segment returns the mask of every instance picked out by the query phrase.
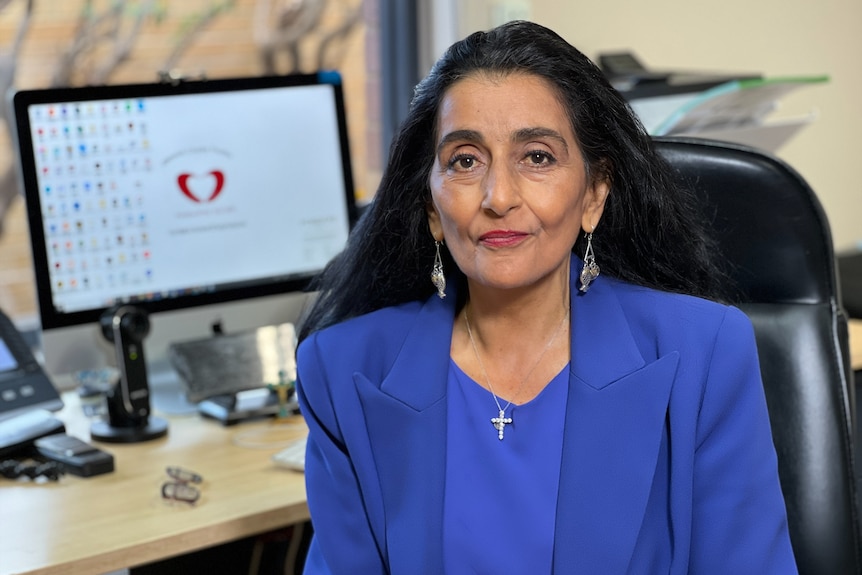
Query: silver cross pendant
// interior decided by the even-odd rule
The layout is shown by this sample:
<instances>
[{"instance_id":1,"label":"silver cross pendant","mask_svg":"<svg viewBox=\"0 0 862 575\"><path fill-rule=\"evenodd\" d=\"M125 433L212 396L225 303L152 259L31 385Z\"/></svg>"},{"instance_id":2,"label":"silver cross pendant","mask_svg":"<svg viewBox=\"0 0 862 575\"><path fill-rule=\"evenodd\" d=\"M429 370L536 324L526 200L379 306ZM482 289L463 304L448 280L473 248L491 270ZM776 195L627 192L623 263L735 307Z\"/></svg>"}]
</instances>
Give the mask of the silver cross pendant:
<instances>
[{"instance_id":1,"label":"silver cross pendant","mask_svg":"<svg viewBox=\"0 0 862 575\"><path fill-rule=\"evenodd\" d=\"M505 417L505 411L501 409L498 416L499 417L491 418L491 422L498 432L498 439L503 441L504 435L504 430L506 425L511 424L513 421L511 417Z\"/></svg>"}]
</instances>

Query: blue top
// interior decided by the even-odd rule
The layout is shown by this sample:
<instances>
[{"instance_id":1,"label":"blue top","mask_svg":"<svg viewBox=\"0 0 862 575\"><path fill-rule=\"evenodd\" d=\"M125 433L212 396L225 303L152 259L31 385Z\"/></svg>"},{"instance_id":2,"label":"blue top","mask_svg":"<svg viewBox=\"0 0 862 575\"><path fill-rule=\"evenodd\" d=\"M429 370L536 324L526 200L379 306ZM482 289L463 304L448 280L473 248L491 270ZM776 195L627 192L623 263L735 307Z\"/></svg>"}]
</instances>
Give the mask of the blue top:
<instances>
[{"instance_id":1,"label":"blue top","mask_svg":"<svg viewBox=\"0 0 862 575\"><path fill-rule=\"evenodd\" d=\"M503 441L490 421L499 411L491 393L472 380L452 360L448 377L448 419L443 531L444 564L447 575L505 572L510 573L551 573L556 515L569 370L567 365L531 402L507 407L505 415L514 421L505 427ZM508 402L500 400L501 408Z\"/></svg>"}]
</instances>

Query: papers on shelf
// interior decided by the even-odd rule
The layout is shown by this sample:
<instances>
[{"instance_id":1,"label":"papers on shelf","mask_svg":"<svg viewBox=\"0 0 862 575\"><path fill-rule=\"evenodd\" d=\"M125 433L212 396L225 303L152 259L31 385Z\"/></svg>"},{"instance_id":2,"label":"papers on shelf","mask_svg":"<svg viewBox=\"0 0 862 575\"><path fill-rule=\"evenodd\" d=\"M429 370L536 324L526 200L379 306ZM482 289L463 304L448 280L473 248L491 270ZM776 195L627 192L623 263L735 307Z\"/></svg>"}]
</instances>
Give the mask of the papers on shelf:
<instances>
[{"instance_id":1,"label":"papers on shelf","mask_svg":"<svg viewBox=\"0 0 862 575\"><path fill-rule=\"evenodd\" d=\"M774 151L817 116L814 112L799 117L769 120L769 116L777 109L782 97L804 86L828 82L828 76L804 76L796 77L732 80L701 92L677 94L632 100L630 104L643 123L648 132L653 135L688 135L734 141Z\"/></svg>"},{"instance_id":2,"label":"papers on shelf","mask_svg":"<svg viewBox=\"0 0 862 575\"><path fill-rule=\"evenodd\" d=\"M815 119L817 115L814 111L802 116L771 121L759 125L743 126L732 128L701 130L691 134L703 138L727 141L743 144L773 152L779 149L805 126Z\"/></svg>"}]
</instances>

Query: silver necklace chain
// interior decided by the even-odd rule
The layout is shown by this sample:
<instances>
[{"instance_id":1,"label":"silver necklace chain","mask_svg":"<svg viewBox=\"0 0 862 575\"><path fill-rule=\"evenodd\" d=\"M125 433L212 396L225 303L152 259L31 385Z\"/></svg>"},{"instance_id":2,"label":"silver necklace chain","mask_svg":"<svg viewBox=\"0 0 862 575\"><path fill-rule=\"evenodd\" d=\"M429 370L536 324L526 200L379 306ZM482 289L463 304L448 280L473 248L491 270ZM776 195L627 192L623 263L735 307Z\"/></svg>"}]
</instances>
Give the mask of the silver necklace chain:
<instances>
[{"instance_id":1,"label":"silver necklace chain","mask_svg":"<svg viewBox=\"0 0 862 575\"><path fill-rule=\"evenodd\" d=\"M492 424L498 433L498 439L503 441L505 426L514 423L511 416L507 417L506 412L518 395L532 373L536 368L559 334L569 314L568 307L554 333L545 345L534 364L525 375L512 397L507 403L505 407L501 406L499 399L494 390L477 348L470 324L467 309L465 308L464 313L465 323L471 345L487 386L493 397L495 403L498 409L498 416L490 419Z\"/></svg>"}]
</instances>

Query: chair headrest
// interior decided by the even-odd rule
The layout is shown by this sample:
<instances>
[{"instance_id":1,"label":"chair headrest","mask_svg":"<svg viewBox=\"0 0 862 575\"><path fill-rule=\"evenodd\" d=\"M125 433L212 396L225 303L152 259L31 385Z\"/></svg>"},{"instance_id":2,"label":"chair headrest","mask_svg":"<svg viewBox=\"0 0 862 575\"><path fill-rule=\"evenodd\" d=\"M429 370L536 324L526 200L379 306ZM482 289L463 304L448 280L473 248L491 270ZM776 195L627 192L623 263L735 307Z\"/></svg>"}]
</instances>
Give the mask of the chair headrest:
<instances>
[{"instance_id":1,"label":"chair headrest","mask_svg":"<svg viewBox=\"0 0 862 575\"><path fill-rule=\"evenodd\" d=\"M655 139L657 149L701 199L707 218L711 221L724 257L729 263L742 303L819 303L835 301L836 295L835 261L830 229L824 210L812 189L793 168L770 154L746 146L695 138L665 137Z\"/></svg>"}]
</instances>

